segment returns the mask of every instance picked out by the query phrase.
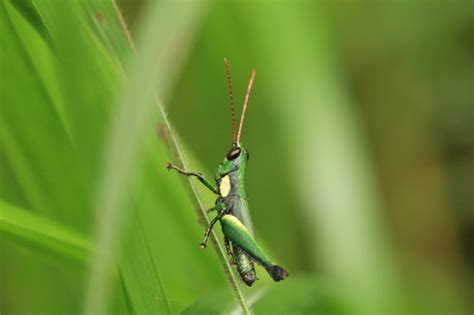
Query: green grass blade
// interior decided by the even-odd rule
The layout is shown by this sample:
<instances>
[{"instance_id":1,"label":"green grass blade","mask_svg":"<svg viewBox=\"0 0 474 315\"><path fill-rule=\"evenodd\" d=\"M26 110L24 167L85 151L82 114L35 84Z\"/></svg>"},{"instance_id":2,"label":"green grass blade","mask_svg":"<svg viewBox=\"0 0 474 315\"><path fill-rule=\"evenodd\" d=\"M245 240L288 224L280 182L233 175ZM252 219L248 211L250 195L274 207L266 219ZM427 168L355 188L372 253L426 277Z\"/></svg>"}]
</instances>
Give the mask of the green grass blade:
<instances>
[{"instance_id":1,"label":"green grass blade","mask_svg":"<svg viewBox=\"0 0 474 315\"><path fill-rule=\"evenodd\" d=\"M36 214L80 232L84 232L80 224L80 218L86 217L88 208L81 201L84 195L77 187L78 180L74 173L78 168L69 163L74 155L70 151L70 142L54 105L57 100L55 90L50 90L56 83L50 61L54 59L48 46L38 33L8 1L0 1L0 39L2 50L0 57L0 67L2 71L0 90L0 174L0 194L2 199L26 209L30 209ZM2 312L23 314L33 312L48 314L67 313L72 309L78 309L81 285L82 270L59 259L54 259L39 252L26 250L12 242L4 242L2 238L0 251L2 255L1 264L2 291L1 296ZM71 214L76 211L77 217Z\"/></svg>"},{"instance_id":2,"label":"green grass blade","mask_svg":"<svg viewBox=\"0 0 474 315\"><path fill-rule=\"evenodd\" d=\"M217 234L213 231L210 238L216 249L218 257L223 267L231 286L234 290L236 297L245 313L251 313L245 301L244 295L240 287L240 282L237 278L227 258L225 250L221 243L218 240ZM159 114L157 118L158 124L165 127L170 138L166 140L171 147L172 155L177 159L177 163L186 168L187 162L184 156L178 137L174 132L168 119L163 105L157 95L155 94L156 105L159 111ZM206 218L207 222L209 222L208 214L206 212L207 207L204 206L205 202L212 204L213 200L208 198L197 190L195 184L191 179L189 182L192 193L198 206L198 216ZM128 39L133 50L134 48L134 43L133 43L128 30L117 6L113 7L116 11L122 26L124 32ZM114 33L110 36L114 39L118 35ZM118 55L122 55L124 54L119 52ZM111 28L110 31L114 31Z\"/></svg>"},{"instance_id":3,"label":"green grass blade","mask_svg":"<svg viewBox=\"0 0 474 315\"><path fill-rule=\"evenodd\" d=\"M33 0L9 0L12 4L24 17L32 26L43 38L46 43L52 48L52 39L48 29L44 21Z\"/></svg>"},{"instance_id":4,"label":"green grass blade","mask_svg":"<svg viewBox=\"0 0 474 315\"><path fill-rule=\"evenodd\" d=\"M112 262L112 253L118 245L118 240L121 234L121 228L130 206L129 200L132 187L131 182L140 179L140 157L143 150L147 122L152 121L150 115L154 116L152 107L155 87L161 95L167 95L179 64L175 54L181 42L181 36L176 36L177 33L192 39L193 30L201 17L203 7L201 2L196 2L184 7L165 2L151 6L142 26L142 36L139 42L138 54L131 68L128 82L110 131L105 152L105 161L96 209L99 214L97 232L98 254L91 269L85 307L85 314L101 314L105 312L107 298L109 294L110 280L106 271ZM147 269L142 271L148 273L148 281L157 282L153 285L156 290L152 301L142 301L147 304L137 304L145 312L162 313L171 313L168 299L161 283L161 277L156 271L156 263L150 260ZM128 257L128 260L121 259L119 264L124 272L125 281L127 285L127 270L137 270L130 265L136 257ZM150 246L138 240L132 244L138 246ZM138 231L143 230L137 225Z\"/></svg>"},{"instance_id":5,"label":"green grass blade","mask_svg":"<svg viewBox=\"0 0 474 315\"><path fill-rule=\"evenodd\" d=\"M0 234L14 242L23 245L32 250L49 254L81 264L87 263L93 250L90 241L82 235L62 225L15 206L0 199Z\"/></svg>"}]
</instances>

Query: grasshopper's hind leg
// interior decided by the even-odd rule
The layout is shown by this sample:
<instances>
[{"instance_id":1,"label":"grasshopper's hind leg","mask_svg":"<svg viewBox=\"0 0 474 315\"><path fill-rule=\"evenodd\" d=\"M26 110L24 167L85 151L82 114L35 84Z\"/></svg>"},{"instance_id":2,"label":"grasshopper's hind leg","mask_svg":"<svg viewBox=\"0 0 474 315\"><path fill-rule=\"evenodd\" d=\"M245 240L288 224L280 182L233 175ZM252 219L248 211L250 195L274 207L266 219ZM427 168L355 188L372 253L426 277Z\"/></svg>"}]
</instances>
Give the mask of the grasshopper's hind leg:
<instances>
[{"instance_id":1,"label":"grasshopper's hind leg","mask_svg":"<svg viewBox=\"0 0 474 315\"><path fill-rule=\"evenodd\" d=\"M270 276L276 281L284 280L288 276L288 272L280 266L273 263L267 255L255 240L248 230L237 217L227 214L222 216L221 221L222 230L224 235L229 238L233 245L235 245L242 250L266 269ZM248 260L244 263L239 263L239 266L247 265L251 265ZM233 246L234 252L236 247Z\"/></svg>"},{"instance_id":2,"label":"grasshopper's hind leg","mask_svg":"<svg viewBox=\"0 0 474 315\"><path fill-rule=\"evenodd\" d=\"M236 266L238 265L238 262L232 246L230 239L225 236L224 237L224 241L226 252L227 255L231 256L230 263L231 265Z\"/></svg>"},{"instance_id":3,"label":"grasshopper's hind leg","mask_svg":"<svg viewBox=\"0 0 474 315\"><path fill-rule=\"evenodd\" d=\"M224 237L224 242L226 250L226 254L228 255L232 255L233 257L233 254L231 250L231 246L230 241L227 237Z\"/></svg>"}]
</instances>

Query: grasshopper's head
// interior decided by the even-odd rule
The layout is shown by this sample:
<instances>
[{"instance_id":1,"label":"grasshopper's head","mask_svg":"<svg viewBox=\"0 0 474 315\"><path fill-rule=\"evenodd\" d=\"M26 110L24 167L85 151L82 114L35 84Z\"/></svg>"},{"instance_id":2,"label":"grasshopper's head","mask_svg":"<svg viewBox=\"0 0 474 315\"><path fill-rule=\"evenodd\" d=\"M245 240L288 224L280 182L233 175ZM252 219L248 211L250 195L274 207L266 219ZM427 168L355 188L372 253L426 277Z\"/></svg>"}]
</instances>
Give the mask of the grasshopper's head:
<instances>
[{"instance_id":1,"label":"grasshopper's head","mask_svg":"<svg viewBox=\"0 0 474 315\"><path fill-rule=\"evenodd\" d=\"M226 160L229 161L236 161L231 163L240 163L241 160L246 161L249 159L249 154L247 150L238 144L233 144L231 148L228 152L226 156Z\"/></svg>"},{"instance_id":2,"label":"grasshopper's head","mask_svg":"<svg viewBox=\"0 0 474 315\"><path fill-rule=\"evenodd\" d=\"M233 170L239 169L243 171L249 158L249 154L247 150L238 144L233 144L229 151L228 151L224 160L221 164L220 168L220 172L225 173L229 172Z\"/></svg>"}]
</instances>

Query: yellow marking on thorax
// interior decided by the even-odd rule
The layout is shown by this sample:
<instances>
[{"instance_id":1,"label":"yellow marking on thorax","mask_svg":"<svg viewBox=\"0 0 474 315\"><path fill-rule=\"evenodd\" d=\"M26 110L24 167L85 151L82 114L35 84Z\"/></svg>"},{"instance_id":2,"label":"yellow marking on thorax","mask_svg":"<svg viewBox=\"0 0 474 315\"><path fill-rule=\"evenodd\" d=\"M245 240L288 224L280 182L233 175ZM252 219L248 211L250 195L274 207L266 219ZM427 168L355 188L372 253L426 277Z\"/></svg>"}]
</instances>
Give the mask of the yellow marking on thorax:
<instances>
[{"instance_id":1,"label":"yellow marking on thorax","mask_svg":"<svg viewBox=\"0 0 474 315\"><path fill-rule=\"evenodd\" d=\"M231 189L230 178L227 174L226 176L221 179L219 188L221 196L223 197L227 197L229 194Z\"/></svg>"}]
</instances>

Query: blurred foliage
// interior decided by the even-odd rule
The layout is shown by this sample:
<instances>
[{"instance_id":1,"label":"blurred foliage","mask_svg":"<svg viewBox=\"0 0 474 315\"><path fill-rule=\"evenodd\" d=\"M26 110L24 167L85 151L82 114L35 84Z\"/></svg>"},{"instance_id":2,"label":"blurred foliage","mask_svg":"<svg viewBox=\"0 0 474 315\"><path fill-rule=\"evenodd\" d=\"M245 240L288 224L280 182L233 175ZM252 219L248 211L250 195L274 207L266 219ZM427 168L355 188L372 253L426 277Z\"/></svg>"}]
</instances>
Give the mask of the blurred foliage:
<instances>
[{"instance_id":1,"label":"blurred foliage","mask_svg":"<svg viewBox=\"0 0 474 315\"><path fill-rule=\"evenodd\" d=\"M0 0L0 283L0 314L162 313L215 314L240 313L242 304L251 306L255 314L466 314L474 309L474 216L472 194L474 167L473 92L474 72L473 47L474 11L470 1L354 2L181 2L120 0L117 7L113 1ZM242 138L251 155L247 177L249 202L257 239L291 275L287 280L274 284L260 267L257 271L260 279L252 288L237 285L223 260L222 245L202 251L198 247L204 228L195 207L212 207L212 196L199 186L195 195L178 175L165 172L164 163L183 153L190 167L211 176L231 143L231 124L223 57L230 59L236 103L241 105L251 69L258 70ZM175 152L161 107L165 106L184 150ZM123 28L126 21L138 50L136 55ZM154 90L163 102L154 100ZM236 300L242 294L246 302Z\"/></svg>"}]
</instances>

